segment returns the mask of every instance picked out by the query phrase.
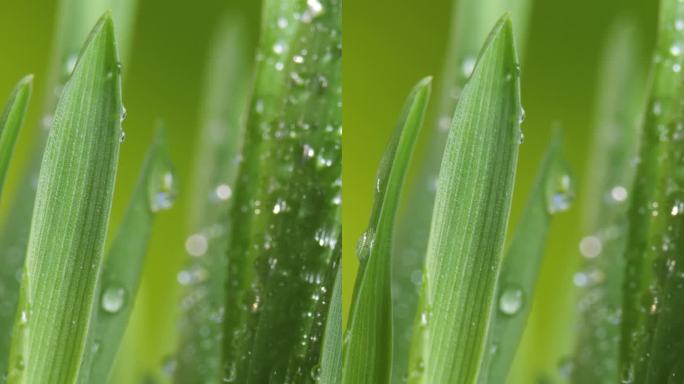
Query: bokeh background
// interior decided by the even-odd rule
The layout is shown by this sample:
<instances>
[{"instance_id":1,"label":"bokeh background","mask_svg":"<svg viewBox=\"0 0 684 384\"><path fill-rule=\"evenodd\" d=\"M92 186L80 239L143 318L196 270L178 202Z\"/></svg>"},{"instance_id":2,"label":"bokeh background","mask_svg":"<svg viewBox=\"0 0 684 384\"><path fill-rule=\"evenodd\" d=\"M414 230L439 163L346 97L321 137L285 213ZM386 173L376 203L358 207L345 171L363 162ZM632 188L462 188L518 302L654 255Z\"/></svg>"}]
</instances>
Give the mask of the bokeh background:
<instances>
[{"instance_id":1,"label":"bokeh background","mask_svg":"<svg viewBox=\"0 0 684 384\"><path fill-rule=\"evenodd\" d=\"M260 2L252 0L196 0L192 1L140 0L136 20L130 62L123 70L123 95L128 117L124 123L126 138L121 147L120 160L110 232L110 237L121 219L158 121L162 119L167 127L171 152L180 180L180 194L174 207L158 216L133 317L118 359L113 382L134 383L141 376L157 379L164 377L164 370L172 369L172 355L177 341L175 329L180 288L176 275L188 261L183 245L189 232L186 226L188 189L200 120L200 110L205 80L205 68L214 33L221 19L229 14L243 15L250 27L244 38L250 44L255 44L260 21ZM3 196L0 214L5 215L12 200L12 191L28 161L42 116L56 21L58 10L56 0L2 0L0 4L0 97L2 104L18 80L29 72L35 74L34 92L27 122L20 136L7 183L8 194Z\"/></svg>"},{"instance_id":2,"label":"bokeh background","mask_svg":"<svg viewBox=\"0 0 684 384\"><path fill-rule=\"evenodd\" d=\"M375 173L386 144L396 123L405 98L413 85L423 76L432 75L439 84L448 35L452 7L459 0L345 0L343 25L344 41L344 77L343 193L344 201L343 232L344 300L348 310L358 261L354 252L356 241L367 225L373 197ZM592 138L598 73L605 40L614 22L621 18L632 18L640 29L641 41L645 48L641 64L647 67L654 42L658 2L638 0L536 0L532 9L526 56L522 60L522 100L527 117L522 127L526 139L521 147L511 223L515 225L532 185L537 169L550 137L550 128L559 123L565 130L565 150L576 176L579 192L587 169ZM567 371L573 336L574 292L572 278L580 259L578 244L583 235L580 223L582 198L580 194L571 210L555 217L535 300L533 312L510 381L514 383L533 383L543 376L556 383Z\"/></svg>"}]
</instances>

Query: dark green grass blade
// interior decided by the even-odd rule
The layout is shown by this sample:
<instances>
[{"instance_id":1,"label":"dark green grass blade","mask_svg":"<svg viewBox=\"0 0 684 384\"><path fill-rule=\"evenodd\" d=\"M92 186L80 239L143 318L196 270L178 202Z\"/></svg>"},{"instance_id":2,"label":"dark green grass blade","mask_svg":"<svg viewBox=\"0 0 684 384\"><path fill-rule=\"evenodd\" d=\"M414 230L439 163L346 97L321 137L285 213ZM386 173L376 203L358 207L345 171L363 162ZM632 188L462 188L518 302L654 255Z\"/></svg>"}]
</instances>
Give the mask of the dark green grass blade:
<instances>
[{"instance_id":1,"label":"dark green grass blade","mask_svg":"<svg viewBox=\"0 0 684 384\"><path fill-rule=\"evenodd\" d=\"M626 215L635 169L633 162L638 150L638 119L644 105L645 69L640 66L639 43L636 27L622 20L613 30L607 43L603 63L603 69L598 91L598 109L589 176L585 179L583 196L585 200L583 216L585 236L580 243L580 250L583 256L581 269L575 276L575 283L580 289L578 308L580 316L572 375L573 383L618 383L620 319L626 236Z\"/></svg>"},{"instance_id":2,"label":"dark green grass blade","mask_svg":"<svg viewBox=\"0 0 684 384\"><path fill-rule=\"evenodd\" d=\"M524 331L529 314L531 310L535 287L543 259L549 228L553 215L568 209L574 196L573 180L567 164L562 155L562 143L560 131L556 131L539 172L535 186L503 262L497 285L497 294L491 321L488 342L483 363L484 369L477 382L484 383L505 383L507 377Z\"/></svg>"},{"instance_id":3,"label":"dark green grass blade","mask_svg":"<svg viewBox=\"0 0 684 384\"><path fill-rule=\"evenodd\" d=\"M86 351L86 339L93 307L111 206L121 133L121 95L118 56L116 50L112 20L107 13L96 25L77 63L72 77L66 85L56 111L42 163L34 212L22 283L22 294L14 329L9 382L14 383L52 383L75 382Z\"/></svg>"},{"instance_id":4,"label":"dark green grass blade","mask_svg":"<svg viewBox=\"0 0 684 384\"><path fill-rule=\"evenodd\" d=\"M330 305L324 334L323 335L322 346L321 367L319 379L319 383L324 384L340 384L342 381L342 318L342 268L339 264L330 300ZM338 242L338 248L341 243L341 238Z\"/></svg>"},{"instance_id":5,"label":"dark green grass blade","mask_svg":"<svg viewBox=\"0 0 684 384\"><path fill-rule=\"evenodd\" d=\"M681 317L681 306L677 307L684 292L684 282L680 281L682 268L682 216L679 208L684 184L681 171L684 166L681 141L684 121L682 115L684 96L684 80L682 47L684 43L684 28L680 25L684 17L684 4L676 0L662 0L659 33L654 59L654 69L649 99L642 129L641 146L632 202L628 215L629 223L623 305L621 352L621 379L628 382L655 383L682 381L683 370L681 357L684 353Z\"/></svg>"},{"instance_id":6,"label":"dark green grass blade","mask_svg":"<svg viewBox=\"0 0 684 384\"><path fill-rule=\"evenodd\" d=\"M469 77L481 48L487 38L491 28L502 14L509 11L514 22L517 46L522 58L526 45L528 24L533 0L454 0L452 20L442 73L435 85L436 100L428 121L426 154L417 158L416 164L417 173L408 193L409 201L399 218L397 242L397 252L394 258L393 275L393 290L396 294L394 323L395 327L393 383L399 384L405 372L416 306L418 300L420 279L429 233L430 222L436 189L435 184L438 175L452 115L460 95Z\"/></svg>"},{"instance_id":7,"label":"dark green grass blade","mask_svg":"<svg viewBox=\"0 0 684 384\"><path fill-rule=\"evenodd\" d=\"M135 302L150 237L156 213L171 207L176 195L175 175L170 161L164 131L160 129L149 150L138 181L126 213L106 258L100 279L90 333L89 337L87 363L81 371L79 383L106 383L109 376Z\"/></svg>"},{"instance_id":8,"label":"dark green grass blade","mask_svg":"<svg viewBox=\"0 0 684 384\"><path fill-rule=\"evenodd\" d=\"M32 89L33 76L30 75L23 78L17 85L10 96L0 117L0 195L2 191L18 134L23 123L31 95Z\"/></svg>"},{"instance_id":9,"label":"dark green grass blade","mask_svg":"<svg viewBox=\"0 0 684 384\"><path fill-rule=\"evenodd\" d=\"M182 314L179 322L181 335L177 359L178 365L174 380L180 383L193 382L219 382L222 374L221 355L225 297L227 258L226 252L231 224L228 220L238 166L244 128L244 117L247 106L251 76L251 55L243 38L247 29L242 20L234 16L225 19L218 31L209 62L205 87L206 91L202 133L199 142L191 186L192 196L189 215L191 235L186 239L186 249L190 260L180 275L185 286L181 303Z\"/></svg>"},{"instance_id":10,"label":"dark green grass blade","mask_svg":"<svg viewBox=\"0 0 684 384\"><path fill-rule=\"evenodd\" d=\"M423 80L416 85L407 100L394 136L387 147L377 175L375 203L368 228L359 241L358 253L361 263L357 278L344 344L343 371L343 382L348 384L359 383L390 383L392 359L392 305L391 280L392 242L395 218L406 174L423 121L430 93L431 78Z\"/></svg>"},{"instance_id":11,"label":"dark green grass blade","mask_svg":"<svg viewBox=\"0 0 684 384\"><path fill-rule=\"evenodd\" d=\"M104 12L111 8L116 26L118 49L126 60L130 44L137 0L61 0L59 6L59 14L54 35L55 39L47 83L46 98L43 104L42 127L31 127L23 132L36 139L28 165L22 172L22 176L12 195L12 200L7 213L0 221L0 252L3 256L3 263L0 269L0 290L3 294L0 315L0 340L9 340L12 331L10 326L14 323L19 293L21 269L24 263L36 190L36 184L49 129L53 121L54 108L68 78L75 65L81 48L87 37L90 30ZM0 359L0 369L4 370L8 359ZM0 351L0 357L5 354Z\"/></svg>"},{"instance_id":12,"label":"dark green grass blade","mask_svg":"<svg viewBox=\"0 0 684 384\"><path fill-rule=\"evenodd\" d=\"M441 168L425 267L423 304L418 316L427 328L427 341L412 362L409 373L412 382L435 383L472 383L477 380L485 349L488 324L496 294L496 281L502 257L502 248L509 216L519 143L521 114L518 67L510 18L506 15L495 27L485 45L470 80L463 91L455 113Z\"/></svg>"},{"instance_id":13,"label":"dark green grass blade","mask_svg":"<svg viewBox=\"0 0 684 384\"><path fill-rule=\"evenodd\" d=\"M341 184L341 3L337 0L314 1L294 0L267 0L264 4L264 24L257 56L255 88L248 119L241 166L235 190L231 221L240 224L232 227L228 255L228 283L224 343L224 382L247 383L304 383L314 380L311 373L318 369L322 336L328 305L321 305L321 292L331 292L340 256L335 249L340 232Z\"/></svg>"}]
</instances>

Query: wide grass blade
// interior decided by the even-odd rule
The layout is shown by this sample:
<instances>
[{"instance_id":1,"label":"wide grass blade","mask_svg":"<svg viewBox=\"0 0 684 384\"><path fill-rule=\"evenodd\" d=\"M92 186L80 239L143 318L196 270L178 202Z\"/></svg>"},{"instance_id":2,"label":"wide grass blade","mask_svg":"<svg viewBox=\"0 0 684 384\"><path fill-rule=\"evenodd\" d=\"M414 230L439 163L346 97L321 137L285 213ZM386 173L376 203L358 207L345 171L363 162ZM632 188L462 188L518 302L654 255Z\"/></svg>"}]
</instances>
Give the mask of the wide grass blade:
<instances>
[{"instance_id":1,"label":"wide grass blade","mask_svg":"<svg viewBox=\"0 0 684 384\"><path fill-rule=\"evenodd\" d=\"M23 124L31 95L32 90L33 76L30 75L23 78L17 85L10 96L0 117L0 195L2 191L18 134Z\"/></svg>"},{"instance_id":2,"label":"wide grass blade","mask_svg":"<svg viewBox=\"0 0 684 384\"><path fill-rule=\"evenodd\" d=\"M225 19L218 30L207 72L202 129L198 145L192 182L189 229L191 234L186 241L186 249L191 260L178 277L185 287L181 304L180 332L181 337L177 358L178 365L175 376L178 382L218 382L222 374L221 355L225 298L228 236L232 224L228 219L239 161L251 79L251 55L244 39L247 28L241 19L234 16Z\"/></svg>"},{"instance_id":3,"label":"wide grass blade","mask_svg":"<svg viewBox=\"0 0 684 384\"><path fill-rule=\"evenodd\" d=\"M74 68L80 51L92 27L103 13L109 9L113 10L112 15L116 27L118 49L122 54L122 63L126 63L127 53L130 49L137 0L60 0L58 7L58 19L56 23L55 38L43 106L42 128L25 131L30 137L35 137L35 143L30 151L31 157L17 185L13 186L14 192L6 214L0 222L0 252L3 256L3 268L0 268L0 291L3 295L0 313L0 340L9 340L15 318L20 286L19 278L24 261L29 234L34 201L36 193L36 183L48 134L53 121L54 110L57 100ZM0 359L0 370L3 371L8 359ZM0 341L0 348L4 348L4 344ZM0 358L7 352L0 352Z\"/></svg>"},{"instance_id":4,"label":"wide grass blade","mask_svg":"<svg viewBox=\"0 0 684 384\"><path fill-rule=\"evenodd\" d=\"M322 384L340 384L342 381L342 371L343 367L342 352L342 270L341 265L339 265L332 292L330 298L330 305L326 322L325 330L322 341L321 368L318 382ZM341 241L338 241L338 246L341 252Z\"/></svg>"},{"instance_id":5,"label":"wide grass blade","mask_svg":"<svg viewBox=\"0 0 684 384\"><path fill-rule=\"evenodd\" d=\"M375 203L368 228L359 241L357 252L361 261L348 322L348 328L344 343L343 383L390 383L392 359L392 304L391 281L392 242L396 212L398 208L401 191L420 130L422 126L430 92L431 79L427 78L420 81L414 88L407 100L394 136L387 147L377 175Z\"/></svg>"},{"instance_id":6,"label":"wide grass blade","mask_svg":"<svg viewBox=\"0 0 684 384\"><path fill-rule=\"evenodd\" d=\"M406 367L415 311L419 293L420 275L423 265L436 189L435 184L437 179L452 116L461 93L472 72L479 52L486 40L491 28L503 13L510 12L514 24L518 51L524 56L528 26L533 0L458 0L454 2L442 73L435 85L435 107L429 115L427 134L427 152L418 158L416 176L408 194L409 202L399 217L396 253L393 263L393 292L397 292L395 304L394 368L393 383L399 384Z\"/></svg>"},{"instance_id":7,"label":"wide grass blade","mask_svg":"<svg viewBox=\"0 0 684 384\"><path fill-rule=\"evenodd\" d=\"M96 304L91 321L92 327L90 331L86 363L80 373L79 383L106 383L108 379L131 313L133 309L156 212L170 208L177 194L176 177L169 158L164 129L159 129L155 139L148 151L144 166L125 215L105 260L96 296Z\"/></svg>"},{"instance_id":8,"label":"wide grass blade","mask_svg":"<svg viewBox=\"0 0 684 384\"><path fill-rule=\"evenodd\" d=\"M264 26L257 54L256 81L248 119L241 166L234 190L235 201L231 211L232 222L241 224L231 228L228 256L228 283L224 340L224 381L239 383L299 383L313 381L319 366L321 341L329 302L321 305L322 293L331 291L340 254L335 251L340 232L341 200L341 2L337 0L306 1L302 0L267 0L264 4Z\"/></svg>"},{"instance_id":9,"label":"wide grass blade","mask_svg":"<svg viewBox=\"0 0 684 384\"><path fill-rule=\"evenodd\" d=\"M643 127L641 146L632 202L629 213L629 226L624 289L621 352L621 377L623 381L643 383L657 383L681 381L684 370L684 364L681 357L684 353L683 316L681 309L684 302L684 264L680 261L684 244L684 182L681 171L684 167L684 148L681 143L684 132L684 74L681 69L684 64L684 30L681 26L684 15L684 3L676 0L662 0L659 33L654 60L653 81Z\"/></svg>"},{"instance_id":10,"label":"wide grass blade","mask_svg":"<svg viewBox=\"0 0 684 384\"><path fill-rule=\"evenodd\" d=\"M589 174L584 183L584 200L583 225L586 235L580 243L580 251L583 257L580 271L575 275L574 283L581 290L577 308L580 314L572 377L573 383L618 383L620 324L626 236L626 216L635 170L633 161L638 152L638 120L644 104L645 80L645 69L640 65L639 42L636 25L622 21L613 28L606 45L598 91L598 105Z\"/></svg>"},{"instance_id":11,"label":"wide grass blade","mask_svg":"<svg viewBox=\"0 0 684 384\"><path fill-rule=\"evenodd\" d=\"M423 377L413 382L436 383L472 383L477 380L485 350L488 324L496 294L496 281L499 271L510 208L520 137L521 106L519 92L519 72L510 17L505 15L494 28L481 54L469 82L464 89L455 112L440 172L425 267L423 304L418 317L426 323L428 339L416 366L411 367L408 377Z\"/></svg>"},{"instance_id":12,"label":"wide grass blade","mask_svg":"<svg viewBox=\"0 0 684 384\"><path fill-rule=\"evenodd\" d=\"M484 383L505 383L506 379L524 331L531 308L536 284L545 251L548 232L553 215L568 209L574 196L573 180L569 168L562 155L562 143L560 129L555 133L539 172L535 186L503 262L497 285L497 295L491 320L489 336L483 364L484 369L477 382Z\"/></svg>"},{"instance_id":13,"label":"wide grass blade","mask_svg":"<svg viewBox=\"0 0 684 384\"><path fill-rule=\"evenodd\" d=\"M119 63L111 17L107 14L95 25L58 104L42 163L22 283L20 305L14 330L9 381L13 383L59 383L76 381L85 354L86 340L95 299L94 295L102 262L103 249L111 205L121 134L121 116L122 112Z\"/></svg>"}]
</instances>

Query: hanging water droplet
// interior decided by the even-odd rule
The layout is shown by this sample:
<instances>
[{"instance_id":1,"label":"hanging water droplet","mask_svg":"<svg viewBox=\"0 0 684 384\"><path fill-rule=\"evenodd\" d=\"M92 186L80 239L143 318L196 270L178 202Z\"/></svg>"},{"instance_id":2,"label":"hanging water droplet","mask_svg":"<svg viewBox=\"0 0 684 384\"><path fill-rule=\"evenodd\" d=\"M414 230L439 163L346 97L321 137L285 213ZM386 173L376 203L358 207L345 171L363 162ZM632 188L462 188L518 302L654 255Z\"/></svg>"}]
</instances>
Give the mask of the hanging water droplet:
<instances>
[{"instance_id":1,"label":"hanging water droplet","mask_svg":"<svg viewBox=\"0 0 684 384\"><path fill-rule=\"evenodd\" d=\"M513 316L517 314L522 308L524 304L525 299L523 290L516 286L511 285L504 288L499 298L498 307L501 312L506 315Z\"/></svg>"},{"instance_id":2,"label":"hanging water droplet","mask_svg":"<svg viewBox=\"0 0 684 384\"><path fill-rule=\"evenodd\" d=\"M125 141L126 135L125 131L123 130L121 130L120 133L119 142L122 143Z\"/></svg>"},{"instance_id":3,"label":"hanging water droplet","mask_svg":"<svg viewBox=\"0 0 684 384\"><path fill-rule=\"evenodd\" d=\"M521 124L525 121L526 117L526 113L524 108L521 106L518 117L518 123Z\"/></svg>"},{"instance_id":4,"label":"hanging water droplet","mask_svg":"<svg viewBox=\"0 0 684 384\"><path fill-rule=\"evenodd\" d=\"M467 77L471 76L473 71L476 64L476 60L474 57L470 56L464 59L461 65L461 69L463 76Z\"/></svg>"},{"instance_id":5,"label":"hanging water droplet","mask_svg":"<svg viewBox=\"0 0 684 384\"><path fill-rule=\"evenodd\" d=\"M124 304L125 300L125 291L123 287L119 286L110 286L105 289L102 295L101 301L102 309L109 313L114 314L120 311Z\"/></svg>"},{"instance_id":6,"label":"hanging water droplet","mask_svg":"<svg viewBox=\"0 0 684 384\"><path fill-rule=\"evenodd\" d=\"M65 70L67 75L71 75L72 74L74 70L78 60L78 56L74 54L68 56L65 63Z\"/></svg>"},{"instance_id":7,"label":"hanging water droplet","mask_svg":"<svg viewBox=\"0 0 684 384\"><path fill-rule=\"evenodd\" d=\"M208 240L206 236L202 234L191 234L186 240L185 244L185 248L187 253L192 256L197 257L203 256L206 252L208 248Z\"/></svg>"}]
</instances>

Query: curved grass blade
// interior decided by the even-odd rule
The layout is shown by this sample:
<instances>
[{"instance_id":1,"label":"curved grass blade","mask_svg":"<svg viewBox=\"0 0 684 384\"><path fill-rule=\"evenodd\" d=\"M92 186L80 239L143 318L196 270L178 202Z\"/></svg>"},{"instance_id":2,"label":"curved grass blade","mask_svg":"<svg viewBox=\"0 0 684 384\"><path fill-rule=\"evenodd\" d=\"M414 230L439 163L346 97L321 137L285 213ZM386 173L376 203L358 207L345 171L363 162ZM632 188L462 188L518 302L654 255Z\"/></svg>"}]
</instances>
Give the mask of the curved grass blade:
<instances>
[{"instance_id":1,"label":"curved grass blade","mask_svg":"<svg viewBox=\"0 0 684 384\"><path fill-rule=\"evenodd\" d=\"M3 256L3 268L0 268L0 292L4 293L0 313L0 340L9 340L15 318L20 286L19 278L25 258L38 177L43 153L52 121L57 99L76 64L79 53L89 31L103 13L111 8L116 27L118 49L126 64L127 53L130 49L137 0L61 0L59 4L59 15L56 23L55 38L43 108L42 128L37 130L28 130L29 137L35 137L35 144L31 151L31 157L13 194L12 200L7 213L0 222L0 252ZM7 359L0 359L0 369L4 371ZM5 354L0 351L0 358Z\"/></svg>"},{"instance_id":2,"label":"curved grass blade","mask_svg":"<svg viewBox=\"0 0 684 384\"><path fill-rule=\"evenodd\" d=\"M301 383L313 381L319 367L321 340L329 302L321 305L321 293L331 291L340 255L335 250L340 231L341 181L341 2L337 0L314 1L294 0L267 0L264 4L264 26L257 54L256 83L247 125L241 166L236 184L231 220L241 225L232 226L228 254L228 286L225 310L226 316L224 332L224 381L240 383Z\"/></svg>"},{"instance_id":3,"label":"curved grass blade","mask_svg":"<svg viewBox=\"0 0 684 384\"><path fill-rule=\"evenodd\" d=\"M472 383L477 380L484 354L489 320L495 299L497 278L502 258L502 248L509 216L519 143L521 114L518 66L510 17L506 15L495 26L482 52L471 77L462 94L456 109L440 173L425 267L423 305L417 318L425 319L428 340L422 344L424 349L412 354L418 357L408 373L413 382L434 383Z\"/></svg>"},{"instance_id":4,"label":"curved grass blade","mask_svg":"<svg viewBox=\"0 0 684 384\"><path fill-rule=\"evenodd\" d=\"M219 29L207 72L204 120L195 163L191 209L189 213L191 234L185 242L191 260L180 276L185 287L181 304L182 315L180 321L181 337L177 358L178 365L175 375L176 382L219 382L222 374L221 355L225 296L228 236L231 224L228 219L238 166L244 128L244 120L251 83L251 56L244 39L247 28L242 20L234 16L225 19Z\"/></svg>"},{"instance_id":5,"label":"curved grass blade","mask_svg":"<svg viewBox=\"0 0 684 384\"><path fill-rule=\"evenodd\" d=\"M503 262L497 284L497 292L494 311L492 315L487 347L482 364L484 368L477 382L484 383L505 383L507 377L525 328L532 304L536 284L543 258L550 224L553 215L568 209L574 196L573 180L567 164L562 155L562 142L560 129L554 135L539 172L535 186Z\"/></svg>"},{"instance_id":6,"label":"curved grass blade","mask_svg":"<svg viewBox=\"0 0 684 384\"><path fill-rule=\"evenodd\" d=\"M682 254L682 220L679 205L683 201L681 170L684 165L681 142L684 129L682 106L684 99L684 81L682 48L684 43L684 28L677 27L684 19L684 4L676 0L662 0L661 5L659 33L654 60L654 69L650 94L641 137L641 145L632 201L628 214L629 224L624 287L620 370L622 381L645 383L668 382L670 373L679 381L684 371L680 357L684 352L681 334L680 313L675 307L684 294L682 282L678 281L682 265L677 256Z\"/></svg>"},{"instance_id":7,"label":"curved grass blade","mask_svg":"<svg viewBox=\"0 0 684 384\"><path fill-rule=\"evenodd\" d=\"M578 308L580 316L572 375L572 381L577 384L590 383L618 383L620 320L626 237L626 215L634 177L635 168L632 163L638 152L638 119L645 101L645 71L639 64L639 40L636 26L626 21L622 21L613 28L606 46L601 79L598 91L598 112L591 159L591 171L585 181L583 227L587 234L580 243L580 250L583 257L581 269L576 275L575 283L580 289Z\"/></svg>"},{"instance_id":8,"label":"curved grass blade","mask_svg":"<svg viewBox=\"0 0 684 384\"><path fill-rule=\"evenodd\" d=\"M177 193L174 170L169 158L164 129L159 129L149 150L137 184L125 215L106 257L95 298L97 302L91 322L92 326L89 336L87 361L80 373L79 383L107 383L109 376L135 301L156 212L170 208L174 201Z\"/></svg>"},{"instance_id":9,"label":"curved grass blade","mask_svg":"<svg viewBox=\"0 0 684 384\"><path fill-rule=\"evenodd\" d=\"M94 28L58 104L42 163L21 291L20 302L13 337L9 383L51 383L74 382L79 373L86 346L86 337L95 300L94 296L101 267L103 248L111 206L121 133L121 96L119 66L111 17L107 13Z\"/></svg>"},{"instance_id":10,"label":"curved grass blade","mask_svg":"<svg viewBox=\"0 0 684 384\"><path fill-rule=\"evenodd\" d=\"M392 359L392 306L391 279L392 240L395 218L399 203L400 194L423 121L430 93L431 77L422 80L415 86L407 100L393 138L387 148L378 172L374 207L368 228L360 240L357 251L361 261L348 322L348 328L344 343L342 379L344 383L390 383Z\"/></svg>"},{"instance_id":11,"label":"curved grass blade","mask_svg":"<svg viewBox=\"0 0 684 384\"><path fill-rule=\"evenodd\" d=\"M20 80L10 96L0 117L0 194L1 194L9 165L14 149L15 144L27 110L32 91L33 75L29 75Z\"/></svg>"},{"instance_id":12,"label":"curved grass blade","mask_svg":"<svg viewBox=\"0 0 684 384\"><path fill-rule=\"evenodd\" d=\"M340 384L342 381L342 268L339 264L330 300L330 305L322 341L321 369L318 383L323 384ZM340 239L337 244L341 244Z\"/></svg>"},{"instance_id":13,"label":"curved grass blade","mask_svg":"<svg viewBox=\"0 0 684 384\"><path fill-rule=\"evenodd\" d=\"M427 147L427 153L416 160L417 170L415 182L410 186L408 195L409 201L399 218L396 252L393 263L393 290L396 294L394 321L395 325L393 383L399 384L405 372L419 292L420 273L423 267L425 250L427 246L432 210L436 191L435 184L437 179L452 116L461 93L472 72L479 52L486 40L491 28L502 14L510 11L515 27L517 46L522 58L526 46L528 23L532 8L533 0L459 0L454 2L446 54L440 79L435 85L436 106L430 114Z\"/></svg>"}]
</instances>

